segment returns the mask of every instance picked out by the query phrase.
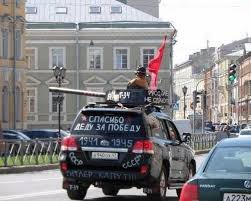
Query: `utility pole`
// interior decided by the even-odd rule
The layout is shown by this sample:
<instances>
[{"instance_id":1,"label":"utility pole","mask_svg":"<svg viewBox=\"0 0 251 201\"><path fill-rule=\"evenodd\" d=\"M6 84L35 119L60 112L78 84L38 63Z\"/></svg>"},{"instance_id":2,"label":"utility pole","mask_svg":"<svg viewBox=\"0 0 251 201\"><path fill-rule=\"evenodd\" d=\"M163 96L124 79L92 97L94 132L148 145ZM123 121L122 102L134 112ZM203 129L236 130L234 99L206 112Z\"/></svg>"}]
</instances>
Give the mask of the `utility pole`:
<instances>
[{"instance_id":1,"label":"utility pole","mask_svg":"<svg viewBox=\"0 0 251 201\"><path fill-rule=\"evenodd\" d=\"M13 119L13 129L16 129L16 1L14 0L12 1L13 5L13 116L14 114Z\"/></svg>"}]
</instances>

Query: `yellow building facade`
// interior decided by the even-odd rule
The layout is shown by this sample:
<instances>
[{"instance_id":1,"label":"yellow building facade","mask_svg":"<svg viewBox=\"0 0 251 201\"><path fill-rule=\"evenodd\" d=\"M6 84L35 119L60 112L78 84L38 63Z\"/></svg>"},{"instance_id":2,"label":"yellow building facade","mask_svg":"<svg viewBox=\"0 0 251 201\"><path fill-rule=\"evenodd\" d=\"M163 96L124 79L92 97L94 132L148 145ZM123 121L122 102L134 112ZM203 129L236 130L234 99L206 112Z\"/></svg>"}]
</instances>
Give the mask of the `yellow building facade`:
<instances>
[{"instance_id":1,"label":"yellow building facade","mask_svg":"<svg viewBox=\"0 0 251 201\"><path fill-rule=\"evenodd\" d=\"M25 0L4 0L0 2L0 70L0 123L3 129L7 129L10 128L15 129L19 129L26 128L26 97L27 97L25 84L26 80L26 72L25 39Z\"/></svg>"}]
</instances>

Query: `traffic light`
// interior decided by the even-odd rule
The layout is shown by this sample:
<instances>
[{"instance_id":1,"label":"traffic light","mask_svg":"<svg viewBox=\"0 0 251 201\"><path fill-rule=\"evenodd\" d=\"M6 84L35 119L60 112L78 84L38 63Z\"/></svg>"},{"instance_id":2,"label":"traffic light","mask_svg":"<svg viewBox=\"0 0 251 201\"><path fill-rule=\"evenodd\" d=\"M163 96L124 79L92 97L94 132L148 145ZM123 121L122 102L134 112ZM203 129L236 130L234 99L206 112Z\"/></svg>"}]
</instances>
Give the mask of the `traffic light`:
<instances>
[{"instance_id":1,"label":"traffic light","mask_svg":"<svg viewBox=\"0 0 251 201\"><path fill-rule=\"evenodd\" d=\"M238 67L234 64L231 64L229 67L228 77L229 81L234 81L236 78L236 67Z\"/></svg>"},{"instance_id":2,"label":"traffic light","mask_svg":"<svg viewBox=\"0 0 251 201\"><path fill-rule=\"evenodd\" d=\"M200 98L201 97L197 96L202 94L202 92L199 92L195 90L194 92L193 90L193 102L195 106L196 109L197 103L200 103Z\"/></svg>"},{"instance_id":3,"label":"traffic light","mask_svg":"<svg viewBox=\"0 0 251 201\"><path fill-rule=\"evenodd\" d=\"M202 95L201 106L202 109L206 109L206 106L207 102L206 104L207 100L206 102L207 96L206 91L203 91Z\"/></svg>"}]
</instances>

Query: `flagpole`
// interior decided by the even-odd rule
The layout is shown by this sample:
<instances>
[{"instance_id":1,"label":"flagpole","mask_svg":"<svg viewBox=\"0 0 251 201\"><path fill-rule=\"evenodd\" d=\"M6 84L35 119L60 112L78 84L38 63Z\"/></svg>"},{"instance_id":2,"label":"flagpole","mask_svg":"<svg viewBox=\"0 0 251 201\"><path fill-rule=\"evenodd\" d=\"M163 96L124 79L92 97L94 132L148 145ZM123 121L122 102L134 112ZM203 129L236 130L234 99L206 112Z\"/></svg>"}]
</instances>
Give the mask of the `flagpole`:
<instances>
[{"instance_id":1,"label":"flagpole","mask_svg":"<svg viewBox=\"0 0 251 201\"><path fill-rule=\"evenodd\" d=\"M174 114L173 107L173 101L174 93L173 93L174 91L173 84L174 86L173 81L173 46L174 46L176 42L175 38L176 36L176 32L177 32L175 28L173 26L174 30L174 31L171 38L170 51L170 97L171 105L170 103L171 111L171 116L172 120L174 116L173 112Z\"/></svg>"}]
</instances>

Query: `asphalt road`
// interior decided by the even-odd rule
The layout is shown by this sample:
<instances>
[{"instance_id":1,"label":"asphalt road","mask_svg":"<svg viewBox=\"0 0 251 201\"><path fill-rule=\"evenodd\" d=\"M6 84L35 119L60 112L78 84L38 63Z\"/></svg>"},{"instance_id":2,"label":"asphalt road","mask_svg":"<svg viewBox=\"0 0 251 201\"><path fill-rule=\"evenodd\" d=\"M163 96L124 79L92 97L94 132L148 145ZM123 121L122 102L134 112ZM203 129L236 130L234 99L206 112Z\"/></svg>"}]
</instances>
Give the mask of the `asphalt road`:
<instances>
[{"instance_id":1,"label":"asphalt road","mask_svg":"<svg viewBox=\"0 0 251 201\"><path fill-rule=\"evenodd\" d=\"M69 201L67 196L66 191L61 188L62 178L61 174L59 170L51 170L47 171L35 172L28 173L16 174L0 175L0 201L6 201L8 200L19 201ZM104 196L101 189L91 186L87 192L86 201L142 201L147 199L144 193L143 195L142 189L138 189L134 188L120 191L117 197ZM175 190L169 190L167 193L169 201L178 201L178 199ZM206 155L200 155L196 157L197 166L199 166L205 156Z\"/></svg>"}]
</instances>

